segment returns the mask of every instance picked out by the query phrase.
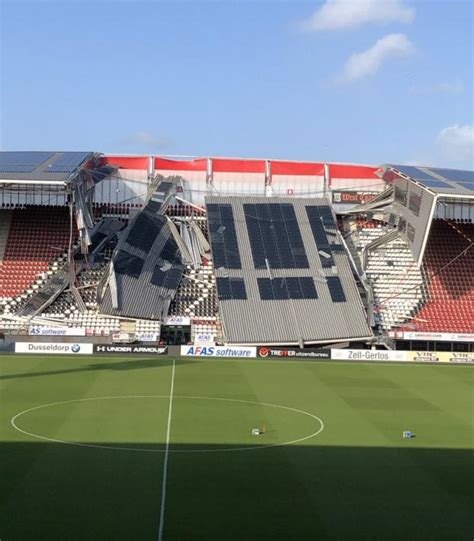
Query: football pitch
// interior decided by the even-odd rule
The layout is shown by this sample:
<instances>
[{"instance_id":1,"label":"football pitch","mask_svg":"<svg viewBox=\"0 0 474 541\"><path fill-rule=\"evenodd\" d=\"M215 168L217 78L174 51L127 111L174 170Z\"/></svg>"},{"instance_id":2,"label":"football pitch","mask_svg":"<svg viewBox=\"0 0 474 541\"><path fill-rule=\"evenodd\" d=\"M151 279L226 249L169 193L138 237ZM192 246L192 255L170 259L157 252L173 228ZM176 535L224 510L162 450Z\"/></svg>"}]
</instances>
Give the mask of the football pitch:
<instances>
[{"instance_id":1,"label":"football pitch","mask_svg":"<svg viewBox=\"0 0 474 541\"><path fill-rule=\"evenodd\" d=\"M354 363L144 357L0 356L0 541L47 540L238 540L269 539L472 540L474 535L473 368L466 366L410 365ZM403 430L412 430L414 439L402 439Z\"/></svg>"}]
</instances>

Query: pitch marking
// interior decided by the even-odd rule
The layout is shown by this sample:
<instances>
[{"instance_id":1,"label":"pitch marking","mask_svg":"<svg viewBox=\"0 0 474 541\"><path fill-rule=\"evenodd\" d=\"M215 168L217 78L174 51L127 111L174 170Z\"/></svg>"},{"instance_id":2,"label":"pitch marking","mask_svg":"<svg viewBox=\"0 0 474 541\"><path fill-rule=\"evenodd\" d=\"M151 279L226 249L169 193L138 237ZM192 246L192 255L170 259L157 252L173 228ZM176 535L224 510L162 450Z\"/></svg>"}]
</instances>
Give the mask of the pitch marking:
<instances>
[{"instance_id":1,"label":"pitch marking","mask_svg":"<svg viewBox=\"0 0 474 541\"><path fill-rule=\"evenodd\" d=\"M162 496L161 500L160 519L158 537L159 541L161 541L163 537L164 520L166 496L167 476L167 471L169 451L169 446L171 429L172 407L174 390L175 368L175 360L173 360L173 365L171 383L169 402L169 407L166 440L165 453L163 465L162 491L161 492Z\"/></svg>"},{"instance_id":2,"label":"pitch marking","mask_svg":"<svg viewBox=\"0 0 474 541\"><path fill-rule=\"evenodd\" d=\"M282 409L295 412L309 417L317 421L320 426L318 430L306 436L290 441L265 445L223 448L217 449L194 449L178 450L168 449L168 453L194 453L244 451L250 451L290 445L305 441L318 435L324 430L325 426L323 420L319 417L306 411L282 405L237 399L215 397L193 396L174 396L174 400L178 399L205 400L210 400L260 405ZM97 400L120 399L159 398L171 398L167 395L124 395L122 396L112 396L94 397L49 403L24 410L15 415L11 420L12 427L23 434L39 439L52 442L82 447L97 448L111 450L132 451L166 453L166 449L155 449L131 447L105 446L106 445L88 444L51 438L27 431L17 425L17 419L30 412L44 408L64 404L82 402Z\"/></svg>"}]
</instances>

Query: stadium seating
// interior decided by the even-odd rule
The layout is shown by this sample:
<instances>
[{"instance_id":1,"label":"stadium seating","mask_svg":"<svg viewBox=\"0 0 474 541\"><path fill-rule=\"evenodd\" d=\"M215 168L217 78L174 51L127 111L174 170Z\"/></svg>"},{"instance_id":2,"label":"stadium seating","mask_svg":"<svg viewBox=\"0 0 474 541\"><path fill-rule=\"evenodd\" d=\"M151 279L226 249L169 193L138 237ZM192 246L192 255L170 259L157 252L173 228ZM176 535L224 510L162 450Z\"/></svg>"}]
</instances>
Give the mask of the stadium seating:
<instances>
[{"instance_id":1,"label":"stadium seating","mask_svg":"<svg viewBox=\"0 0 474 541\"><path fill-rule=\"evenodd\" d=\"M54 272L65 259L65 254L69 239L69 211L67 207L33 206L12 211L8 237L0 267L0 298L14 298L22 294L27 288L32 287L40 273ZM51 270L49 264L53 264Z\"/></svg>"},{"instance_id":2,"label":"stadium seating","mask_svg":"<svg viewBox=\"0 0 474 541\"><path fill-rule=\"evenodd\" d=\"M376 323L381 330L387 330L400 325L411 318L422 301L423 281L422 273L416 266L411 253L404 239L398 238L374 250L368 251L366 272L367 278L372 287L374 296L374 314ZM359 217L354 223L358 238L356 242L361 254L363 249L374 240L387 233L381 222L364 220Z\"/></svg>"},{"instance_id":3,"label":"stadium seating","mask_svg":"<svg viewBox=\"0 0 474 541\"><path fill-rule=\"evenodd\" d=\"M439 332L474 333L474 248L467 249L474 240L474 223L458 223L442 220L434 220L424 258L424 267L428 288L428 303L420 310L414 323L417 331L426 332Z\"/></svg>"}]
</instances>

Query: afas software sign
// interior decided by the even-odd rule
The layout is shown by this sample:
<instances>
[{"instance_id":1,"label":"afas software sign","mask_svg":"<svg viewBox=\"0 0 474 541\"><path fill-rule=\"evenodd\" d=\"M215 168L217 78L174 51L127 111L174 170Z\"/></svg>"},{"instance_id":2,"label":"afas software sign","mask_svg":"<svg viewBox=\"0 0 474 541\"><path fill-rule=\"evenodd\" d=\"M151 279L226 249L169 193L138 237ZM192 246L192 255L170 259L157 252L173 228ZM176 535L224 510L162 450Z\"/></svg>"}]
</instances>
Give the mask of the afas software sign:
<instances>
[{"instance_id":1,"label":"afas software sign","mask_svg":"<svg viewBox=\"0 0 474 541\"><path fill-rule=\"evenodd\" d=\"M40 325L28 326L28 334L34 336L85 336L85 328L59 327L49 327Z\"/></svg>"},{"instance_id":2,"label":"afas software sign","mask_svg":"<svg viewBox=\"0 0 474 541\"><path fill-rule=\"evenodd\" d=\"M198 346L194 345L192 346L181 346L180 351L181 356L217 357L226 357L255 358L257 347L243 347L221 346Z\"/></svg>"},{"instance_id":3,"label":"afas software sign","mask_svg":"<svg viewBox=\"0 0 474 541\"><path fill-rule=\"evenodd\" d=\"M52 343L44 342L15 342L15 353L19 353L42 354L46 355L55 354L69 355L86 354L93 354L93 345L88 343L64 343L56 342Z\"/></svg>"}]
</instances>

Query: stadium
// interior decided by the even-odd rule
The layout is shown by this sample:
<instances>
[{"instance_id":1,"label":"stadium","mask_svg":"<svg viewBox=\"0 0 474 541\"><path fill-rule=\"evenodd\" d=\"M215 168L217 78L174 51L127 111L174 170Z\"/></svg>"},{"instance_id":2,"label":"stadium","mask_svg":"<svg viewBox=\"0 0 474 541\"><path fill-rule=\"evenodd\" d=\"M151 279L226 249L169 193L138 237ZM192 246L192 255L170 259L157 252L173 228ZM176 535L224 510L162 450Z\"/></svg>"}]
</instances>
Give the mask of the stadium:
<instances>
[{"instance_id":1,"label":"stadium","mask_svg":"<svg viewBox=\"0 0 474 541\"><path fill-rule=\"evenodd\" d=\"M6 486L2 539L215 539L402 539L461 539L472 533L472 371L474 360L474 171L381 163L371 165L212 157L168 157L152 155L110 155L99 152L4 151L0 153L0 303L3 479Z\"/></svg>"}]
</instances>

